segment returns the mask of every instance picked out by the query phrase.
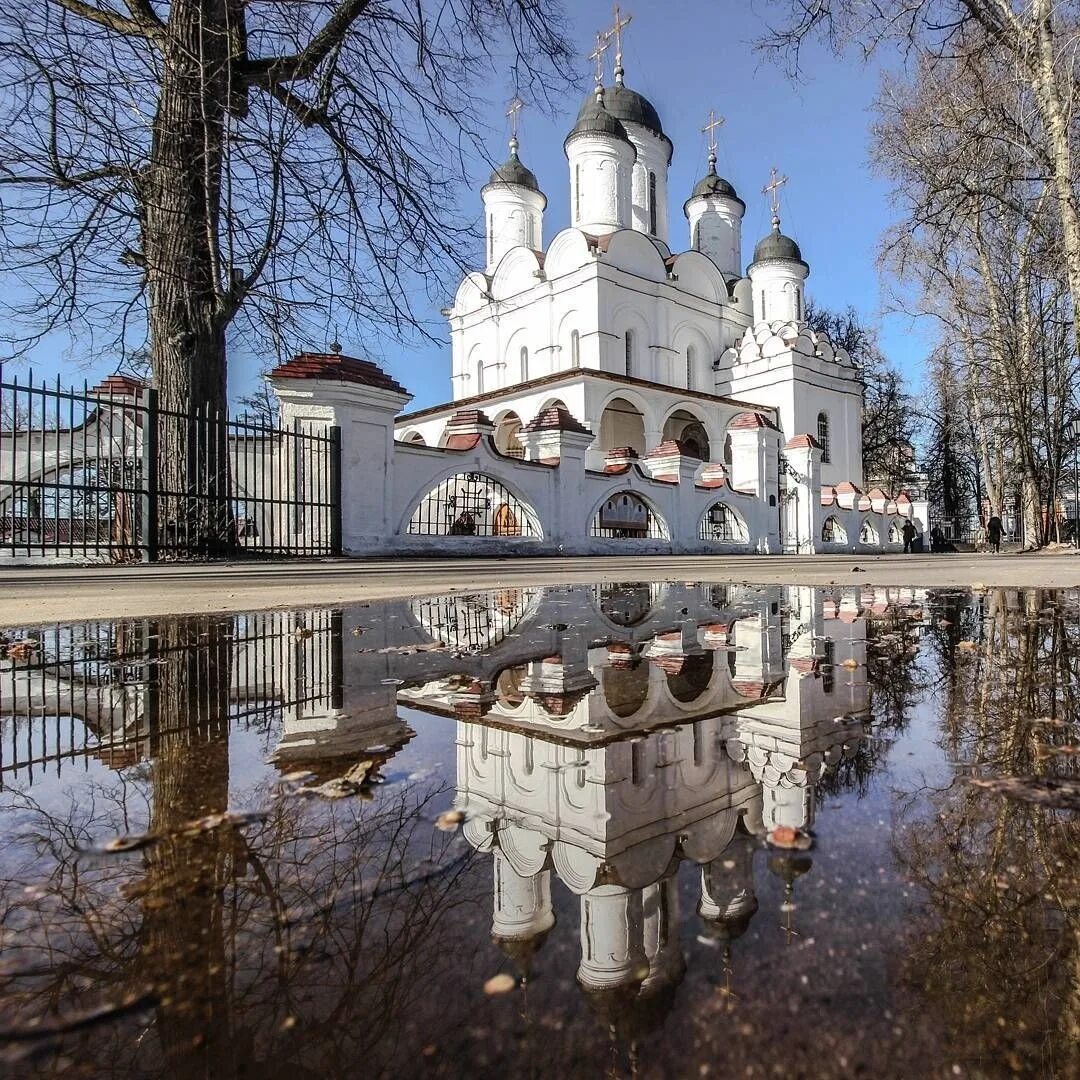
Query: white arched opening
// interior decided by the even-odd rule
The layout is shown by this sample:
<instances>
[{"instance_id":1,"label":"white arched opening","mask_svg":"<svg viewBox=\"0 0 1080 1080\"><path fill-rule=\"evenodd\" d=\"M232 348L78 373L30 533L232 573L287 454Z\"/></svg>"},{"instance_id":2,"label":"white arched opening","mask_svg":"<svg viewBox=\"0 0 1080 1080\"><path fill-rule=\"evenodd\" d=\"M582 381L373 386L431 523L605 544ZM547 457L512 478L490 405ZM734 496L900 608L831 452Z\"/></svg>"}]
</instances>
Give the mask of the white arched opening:
<instances>
[{"instance_id":1,"label":"white arched opening","mask_svg":"<svg viewBox=\"0 0 1080 1080\"><path fill-rule=\"evenodd\" d=\"M665 421L661 437L663 441L674 439L680 442L686 455L704 461L710 461L711 443L705 427L701 420L686 409L677 409Z\"/></svg>"},{"instance_id":2,"label":"white arched opening","mask_svg":"<svg viewBox=\"0 0 1080 1080\"><path fill-rule=\"evenodd\" d=\"M606 451L614 448L631 447L640 457L646 452L644 414L626 398L618 397L608 403L601 416L600 429L600 449Z\"/></svg>"},{"instance_id":3,"label":"white arched opening","mask_svg":"<svg viewBox=\"0 0 1080 1080\"><path fill-rule=\"evenodd\" d=\"M847 535L846 531L836 517L831 515L823 522L821 537L823 543L834 543L847 544Z\"/></svg>"},{"instance_id":4,"label":"white arched opening","mask_svg":"<svg viewBox=\"0 0 1080 1080\"><path fill-rule=\"evenodd\" d=\"M524 457L524 448L519 436L522 429L522 423L518 414L513 411L509 411L497 419L493 436L496 448L503 455L520 459Z\"/></svg>"},{"instance_id":5,"label":"white arched opening","mask_svg":"<svg viewBox=\"0 0 1080 1080\"><path fill-rule=\"evenodd\" d=\"M718 501L706 511L699 524L699 539L723 543L746 543L748 539L748 529L745 522L739 514L726 504Z\"/></svg>"}]
</instances>

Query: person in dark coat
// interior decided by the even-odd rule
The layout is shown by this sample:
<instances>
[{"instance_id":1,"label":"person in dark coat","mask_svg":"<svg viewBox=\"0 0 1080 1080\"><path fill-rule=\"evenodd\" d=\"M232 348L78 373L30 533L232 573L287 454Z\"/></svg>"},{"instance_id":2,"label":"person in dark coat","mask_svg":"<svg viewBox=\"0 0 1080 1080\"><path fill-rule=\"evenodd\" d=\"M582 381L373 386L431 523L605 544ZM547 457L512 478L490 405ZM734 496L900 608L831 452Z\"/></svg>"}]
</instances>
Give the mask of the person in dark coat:
<instances>
[{"instance_id":1,"label":"person in dark coat","mask_svg":"<svg viewBox=\"0 0 1080 1080\"><path fill-rule=\"evenodd\" d=\"M946 539L943 531L940 525L936 525L932 528L930 536L931 553L940 553L946 551Z\"/></svg>"},{"instance_id":2,"label":"person in dark coat","mask_svg":"<svg viewBox=\"0 0 1080 1080\"><path fill-rule=\"evenodd\" d=\"M987 523L987 536L988 542L994 553L1000 553L1000 545L1003 533L1003 524L1001 518L996 514L991 517Z\"/></svg>"},{"instance_id":3,"label":"person in dark coat","mask_svg":"<svg viewBox=\"0 0 1080 1080\"><path fill-rule=\"evenodd\" d=\"M903 546L903 552L906 554L911 553L913 544L918 535L918 531L911 521L907 521L904 525L902 530Z\"/></svg>"}]
</instances>

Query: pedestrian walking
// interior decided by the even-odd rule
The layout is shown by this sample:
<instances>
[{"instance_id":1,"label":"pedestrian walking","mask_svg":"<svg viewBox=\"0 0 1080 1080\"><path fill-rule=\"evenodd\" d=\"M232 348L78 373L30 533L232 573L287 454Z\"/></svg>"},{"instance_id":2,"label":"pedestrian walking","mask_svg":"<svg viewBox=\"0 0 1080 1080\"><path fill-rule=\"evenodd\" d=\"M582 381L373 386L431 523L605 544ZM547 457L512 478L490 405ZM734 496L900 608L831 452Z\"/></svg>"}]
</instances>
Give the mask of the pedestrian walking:
<instances>
[{"instance_id":1,"label":"pedestrian walking","mask_svg":"<svg viewBox=\"0 0 1080 1080\"><path fill-rule=\"evenodd\" d=\"M904 524L902 532L903 546L903 552L906 554L911 553L913 545L918 535L918 531L910 520Z\"/></svg>"},{"instance_id":2,"label":"pedestrian walking","mask_svg":"<svg viewBox=\"0 0 1080 1080\"><path fill-rule=\"evenodd\" d=\"M1000 553L1000 545L1003 532L1003 524L1001 518L995 514L989 520L986 527L988 543L994 553Z\"/></svg>"}]
</instances>

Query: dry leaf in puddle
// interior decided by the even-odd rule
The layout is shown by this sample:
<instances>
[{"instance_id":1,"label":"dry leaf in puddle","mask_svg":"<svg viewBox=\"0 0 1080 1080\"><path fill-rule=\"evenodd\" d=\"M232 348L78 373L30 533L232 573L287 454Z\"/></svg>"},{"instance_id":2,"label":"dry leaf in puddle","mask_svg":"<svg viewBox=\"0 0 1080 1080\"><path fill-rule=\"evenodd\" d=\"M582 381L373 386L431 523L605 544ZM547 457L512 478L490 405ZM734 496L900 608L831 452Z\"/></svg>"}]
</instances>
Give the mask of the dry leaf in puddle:
<instances>
[{"instance_id":1,"label":"dry leaf in puddle","mask_svg":"<svg viewBox=\"0 0 1080 1080\"><path fill-rule=\"evenodd\" d=\"M488 995L501 995L512 991L516 988L517 983L514 977L507 973L500 973L487 980L484 984L484 993Z\"/></svg>"},{"instance_id":2,"label":"dry leaf in puddle","mask_svg":"<svg viewBox=\"0 0 1080 1080\"><path fill-rule=\"evenodd\" d=\"M464 814L459 810L448 810L440 814L436 820L435 825L439 830L447 832L456 830L464 819Z\"/></svg>"}]
</instances>

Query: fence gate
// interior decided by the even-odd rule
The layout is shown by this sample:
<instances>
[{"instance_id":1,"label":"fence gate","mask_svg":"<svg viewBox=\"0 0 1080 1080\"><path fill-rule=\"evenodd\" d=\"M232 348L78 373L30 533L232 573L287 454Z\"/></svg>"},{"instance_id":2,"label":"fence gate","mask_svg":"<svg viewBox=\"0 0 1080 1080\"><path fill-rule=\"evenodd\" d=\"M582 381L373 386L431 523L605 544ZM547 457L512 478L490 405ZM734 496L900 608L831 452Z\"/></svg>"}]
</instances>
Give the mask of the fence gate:
<instances>
[{"instance_id":1,"label":"fence gate","mask_svg":"<svg viewBox=\"0 0 1080 1080\"><path fill-rule=\"evenodd\" d=\"M208 413L182 413L160 409L156 391L131 378L112 376L94 389L75 390L9 376L0 366L0 559L46 558L101 562L155 561L160 558L251 556L326 556L340 554L340 429L305 423L286 429L275 423L247 418L232 419ZM175 468L178 431L186 449L184 469Z\"/></svg>"}]
</instances>

